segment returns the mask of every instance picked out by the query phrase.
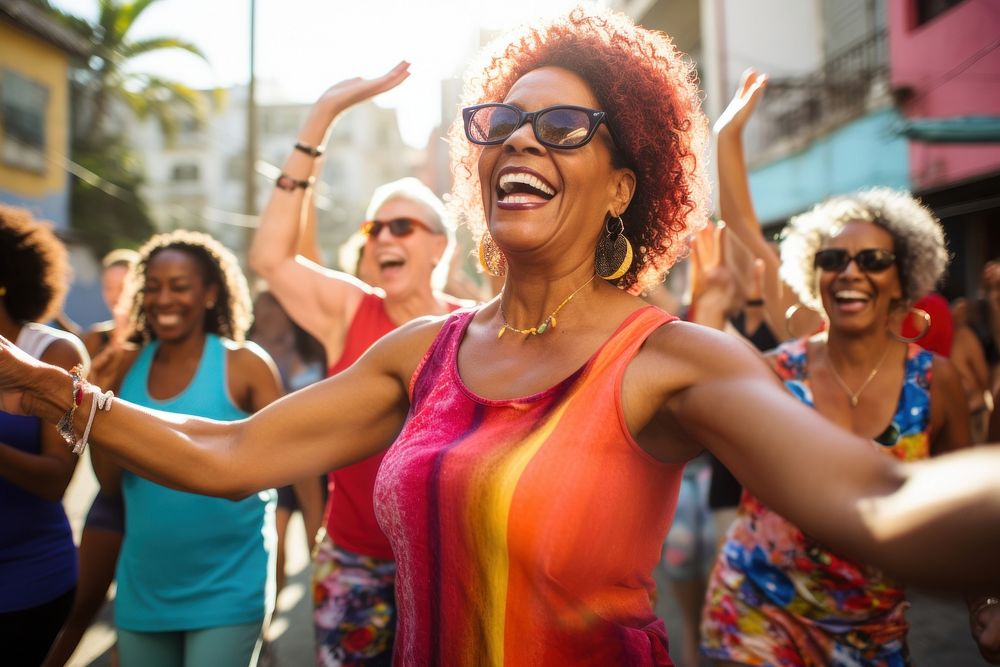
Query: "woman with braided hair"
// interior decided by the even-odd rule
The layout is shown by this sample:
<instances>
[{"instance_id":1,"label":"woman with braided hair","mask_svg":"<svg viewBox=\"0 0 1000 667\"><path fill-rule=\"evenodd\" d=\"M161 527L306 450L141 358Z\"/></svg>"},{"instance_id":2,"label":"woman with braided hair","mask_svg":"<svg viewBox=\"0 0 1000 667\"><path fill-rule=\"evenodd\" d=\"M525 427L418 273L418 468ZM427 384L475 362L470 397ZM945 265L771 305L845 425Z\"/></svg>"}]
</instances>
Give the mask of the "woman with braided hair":
<instances>
[{"instance_id":1,"label":"woman with braided hair","mask_svg":"<svg viewBox=\"0 0 1000 667\"><path fill-rule=\"evenodd\" d=\"M173 490L124 471L95 450L95 465L104 493L121 492L125 506L125 534L118 563L115 614L122 665L248 665L255 653L272 600L275 491L266 490L236 502ZM231 253L206 234L179 231L155 236L142 248L131 278L133 340L141 344L138 350L119 352L121 362L113 383L123 398L168 412L181 412L223 420L242 419L282 395L274 363L258 346L243 339L253 317L246 281Z\"/></svg>"}]
</instances>

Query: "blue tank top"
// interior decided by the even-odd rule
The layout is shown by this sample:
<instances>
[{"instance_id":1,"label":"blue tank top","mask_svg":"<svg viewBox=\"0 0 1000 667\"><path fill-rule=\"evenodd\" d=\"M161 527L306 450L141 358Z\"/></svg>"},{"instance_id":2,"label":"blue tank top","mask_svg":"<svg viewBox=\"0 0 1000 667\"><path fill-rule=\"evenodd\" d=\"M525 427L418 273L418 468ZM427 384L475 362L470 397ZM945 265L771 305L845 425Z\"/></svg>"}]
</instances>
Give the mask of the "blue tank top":
<instances>
[{"instance_id":1,"label":"blue tank top","mask_svg":"<svg viewBox=\"0 0 1000 667\"><path fill-rule=\"evenodd\" d=\"M0 477L0 613L24 610L52 601L69 591L77 582L77 557L70 526L61 501L46 500L5 479ZM34 455L41 454L41 421L36 417L16 416L0 411L0 444ZM38 323L27 323L22 327L15 344L39 359L51 343L67 335Z\"/></svg>"},{"instance_id":2,"label":"blue tank top","mask_svg":"<svg viewBox=\"0 0 1000 667\"><path fill-rule=\"evenodd\" d=\"M61 502L46 500L5 479L0 477L0 613L28 609L55 599L72 588L77 580L77 563L76 552L69 524ZM11 415L0 411L0 444L37 456L41 450L41 424L38 418Z\"/></svg>"},{"instance_id":3,"label":"blue tank top","mask_svg":"<svg viewBox=\"0 0 1000 667\"><path fill-rule=\"evenodd\" d=\"M274 511L277 494L270 490L236 501L177 491L125 471L121 482L126 511L125 534L117 570L116 624L123 629L135 631L174 631L255 622L263 618L273 594ZM152 398L147 391L148 374L159 343L154 341L143 349L122 383L121 397L136 404L164 411L230 421L244 418L248 414L235 405L228 391L225 343L217 336L208 334L197 372L189 385L179 394L163 401Z\"/></svg>"}]
</instances>

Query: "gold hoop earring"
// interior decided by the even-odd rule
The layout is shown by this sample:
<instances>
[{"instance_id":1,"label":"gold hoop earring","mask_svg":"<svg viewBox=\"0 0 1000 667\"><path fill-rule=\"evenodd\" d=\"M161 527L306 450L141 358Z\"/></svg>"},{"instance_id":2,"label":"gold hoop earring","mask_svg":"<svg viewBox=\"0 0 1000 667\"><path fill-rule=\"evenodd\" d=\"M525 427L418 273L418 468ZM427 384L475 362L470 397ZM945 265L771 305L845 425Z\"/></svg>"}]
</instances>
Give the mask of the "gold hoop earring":
<instances>
[{"instance_id":1,"label":"gold hoop earring","mask_svg":"<svg viewBox=\"0 0 1000 667\"><path fill-rule=\"evenodd\" d=\"M906 337L889 329L890 335L897 340L907 344L916 343L924 338L928 334L932 322L930 314L926 311L919 308L913 307L908 312L906 317L903 321L904 324L911 314L916 315L924 321L924 327L920 333L912 337Z\"/></svg>"},{"instance_id":2,"label":"gold hoop earring","mask_svg":"<svg viewBox=\"0 0 1000 667\"><path fill-rule=\"evenodd\" d=\"M488 275L499 278L506 275L507 265L505 257L488 232L484 232L480 240L478 248L478 254L479 262L482 268Z\"/></svg>"},{"instance_id":3,"label":"gold hoop earring","mask_svg":"<svg viewBox=\"0 0 1000 667\"><path fill-rule=\"evenodd\" d=\"M612 231L612 217L607 220L605 226L605 234L598 242L595 253L595 273L604 280L613 281L619 279L628 271L632 264L634 255L631 243L624 233L624 224L620 216L614 218L617 222L617 229Z\"/></svg>"}]
</instances>

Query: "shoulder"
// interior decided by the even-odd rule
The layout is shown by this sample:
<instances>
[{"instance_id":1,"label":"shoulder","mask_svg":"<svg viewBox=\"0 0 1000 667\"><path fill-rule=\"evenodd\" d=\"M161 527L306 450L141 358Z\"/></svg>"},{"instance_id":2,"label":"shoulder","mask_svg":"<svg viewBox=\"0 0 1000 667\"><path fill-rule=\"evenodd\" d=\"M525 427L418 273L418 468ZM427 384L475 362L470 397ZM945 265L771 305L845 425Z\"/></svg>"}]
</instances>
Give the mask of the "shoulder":
<instances>
[{"instance_id":1,"label":"shoulder","mask_svg":"<svg viewBox=\"0 0 1000 667\"><path fill-rule=\"evenodd\" d=\"M67 339L61 338L57 338L50 343L41 356L40 360L50 364L66 368L70 368L78 364L89 365L89 356L83 348L81 343Z\"/></svg>"},{"instance_id":2,"label":"shoulder","mask_svg":"<svg viewBox=\"0 0 1000 667\"><path fill-rule=\"evenodd\" d=\"M955 365L950 359L937 354L926 352L930 359L931 381L931 386L933 390L939 388L942 390L948 392L954 391L962 393L960 377Z\"/></svg>"},{"instance_id":3,"label":"shoulder","mask_svg":"<svg viewBox=\"0 0 1000 667\"><path fill-rule=\"evenodd\" d=\"M268 370L275 364L269 354L259 345L251 341L237 342L227 338L220 338L230 363L235 369L246 370Z\"/></svg>"},{"instance_id":4,"label":"shoulder","mask_svg":"<svg viewBox=\"0 0 1000 667\"><path fill-rule=\"evenodd\" d=\"M442 292L437 292L436 297L442 302L448 306L449 310L453 311L463 309L471 308L477 305L476 301L471 299L455 297L455 296Z\"/></svg>"},{"instance_id":5,"label":"shoulder","mask_svg":"<svg viewBox=\"0 0 1000 667\"><path fill-rule=\"evenodd\" d=\"M361 360L381 367L383 371L395 375L402 381L408 383L413 373L432 347L445 325L457 323L462 316L472 316L467 308L447 315L421 317L406 323L381 338L362 355Z\"/></svg>"},{"instance_id":6,"label":"shoulder","mask_svg":"<svg viewBox=\"0 0 1000 667\"><path fill-rule=\"evenodd\" d=\"M38 357L41 361L66 368L82 363L85 367L89 367L90 359L82 341L73 334L38 323L28 323L25 327L30 327L31 335L39 339L41 352Z\"/></svg>"},{"instance_id":7,"label":"shoulder","mask_svg":"<svg viewBox=\"0 0 1000 667\"><path fill-rule=\"evenodd\" d=\"M677 389L692 385L707 378L733 376L757 373L768 368L760 353L734 336L702 325L675 320L663 324L653 331L633 362L633 366L647 369L648 373L659 375L664 374Z\"/></svg>"}]
</instances>

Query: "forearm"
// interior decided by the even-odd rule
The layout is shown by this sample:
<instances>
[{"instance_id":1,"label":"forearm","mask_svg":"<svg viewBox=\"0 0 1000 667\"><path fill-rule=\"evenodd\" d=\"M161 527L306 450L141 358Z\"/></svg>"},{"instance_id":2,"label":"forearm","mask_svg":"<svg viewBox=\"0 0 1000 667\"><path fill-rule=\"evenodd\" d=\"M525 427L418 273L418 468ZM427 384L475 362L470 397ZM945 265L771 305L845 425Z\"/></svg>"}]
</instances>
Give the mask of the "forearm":
<instances>
[{"instance_id":1,"label":"forearm","mask_svg":"<svg viewBox=\"0 0 1000 667\"><path fill-rule=\"evenodd\" d=\"M933 461L902 465L906 479L896 492L882 496L861 499L856 506L872 540L870 561L905 581L967 589L997 590L1000 586L1000 489L996 477L1000 468L1000 446L984 446L942 456Z\"/></svg>"},{"instance_id":2,"label":"forearm","mask_svg":"<svg viewBox=\"0 0 1000 667\"><path fill-rule=\"evenodd\" d=\"M755 256L761 256L761 247L766 245L753 205L743 150L742 136L738 130L733 128L726 128L717 135L717 152L719 187L720 218L726 222L727 226Z\"/></svg>"},{"instance_id":3,"label":"forearm","mask_svg":"<svg viewBox=\"0 0 1000 667\"><path fill-rule=\"evenodd\" d=\"M311 476L294 484L293 489L301 511L307 539L311 551L317 534L322 525L323 511L323 497L322 480L316 476Z\"/></svg>"},{"instance_id":4,"label":"forearm","mask_svg":"<svg viewBox=\"0 0 1000 667\"><path fill-rule=\"evenodd\" d=\"M324 264L318 241L317 230L316 200L317 194L315 188L310 188L305 192L297 244L297 253L302 256L319 265ZM323 156L318 156L314 161L312 176L314 182L318 183L322 172Z\"/></svg>"},{"instance_id":5,"label":"forearm","mask_svg":"<svg viewBox=\"0 0 1000 667\"><path fill-rule=\"evenodd\" d=\"M0 443L0 476L15 485L28 492L47 500L56 501L61 499L72 477L74 466L54 457L41 454L34 454L22 451L4 443Z\"/></svg>"},{"instance_id":6,"label":"forearm","mask_svg":"<svg viewBox=\"0 0 1000 667\"><path fill-rule=\"evenodd\" d=\"M299 249L300 227L307 195L304 188L295 188L291 191L275 187L262 214L250 248L249 260L252 268L266 278L284 262L293 261ZM327 131L335 117L315 106L298 134L298 141L309 146L316 147L323 145ZM315 158L300 150L292 149L282 168L283 173L297 180L308 180L313 174Z\"/></svg>"},{"instance_id":7,"label":"forearm","mask_svg":"<svg viewBox=\"0 0 1000 667\"><path fill-rule=\"evenodd\" d=\"M165 486L200 494L234 498L241 498L251 491L234 458L242 422L220 422L147 409L115 398L111 412L97 411L88 440L88 445L98 452L98 457ZM74 433L81 438L88 419L93 395L87 395L74 418Z\"/></svg>"}]
</instances>

